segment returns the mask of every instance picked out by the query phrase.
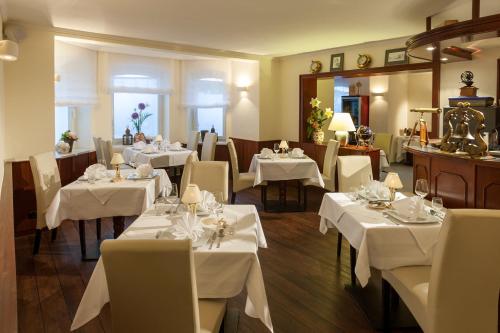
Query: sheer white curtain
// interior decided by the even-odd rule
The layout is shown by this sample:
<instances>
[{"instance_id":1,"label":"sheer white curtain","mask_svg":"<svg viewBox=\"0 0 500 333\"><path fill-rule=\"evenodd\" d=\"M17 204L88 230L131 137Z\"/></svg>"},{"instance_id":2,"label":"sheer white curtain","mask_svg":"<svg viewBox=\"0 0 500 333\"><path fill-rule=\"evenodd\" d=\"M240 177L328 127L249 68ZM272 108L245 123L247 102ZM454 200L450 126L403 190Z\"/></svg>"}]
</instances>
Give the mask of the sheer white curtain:
<instances>
[{"instance_id":1,"label":"sheer white curtain","mask_svg":"<svg viewBox=\"0 0 500 333\"><path fill-rule=\"evenodd\" d=\"M230 74L230 60L187 60L182 62L183 101L183 105L187 108L202 108L225 107L229 105L230 100L229 96Z\"/></svg>"},{"instance_id":2,"label":"sheer white curtain","mask_svg":"<svg viewBox=\"0 0 500 333\"><path fill-rule=\"evenodd\" d=\"M92 50L55 40L54 52L55 64L55 101L57 106L69 106L92 105L96 104L98 100L97 95L97 52Z\"/></svg>"},{"instance_id":3,"label":"sheer white curtain","mask_svg":"<svg viewBox=\"0 0 500 333\"><path fill-rule=\"evenodd\" d=\"M147 93L165 95L170 94L172 90L172 61L165 58L155 58L140 56L129 55L110 53L108 56L108 70L109 76L108 89L109 93L118 92Z\"/></svg>"}]
</instances>

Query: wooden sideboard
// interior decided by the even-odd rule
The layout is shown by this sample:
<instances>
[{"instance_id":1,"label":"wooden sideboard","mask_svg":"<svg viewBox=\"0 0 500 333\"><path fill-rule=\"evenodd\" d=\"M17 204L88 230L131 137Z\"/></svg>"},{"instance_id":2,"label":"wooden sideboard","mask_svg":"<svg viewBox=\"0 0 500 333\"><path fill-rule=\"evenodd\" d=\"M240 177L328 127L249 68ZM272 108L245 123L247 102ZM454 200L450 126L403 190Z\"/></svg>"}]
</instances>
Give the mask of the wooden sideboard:
<instances>
[{"instance_id":1,"label":"wooden sideboard","mask_svg":"<svg viewBox=\"0 0 500 333\"><path fill-rule=\"evenodd\" d=\"M36 199L32 174L30 164L28 160L22 160L20 161L14 161L10 162L12 166L12 181L14 217L15 235L18 236L31 233L35 230L36 222ZM87 151L75 152L70 154L60 155L56 154L56 158L60 174L62 186L63 186L75 180L82 175L88 166L97 162L95 151L85 150Z\"/></svg>"},{"instance_id":2,"label":"wooden sideboard","mask_svg":"<svg viewBox=\"0 0 500 333\"><path fill-rule=\"evenodd\" d=\"M450 208L473 208L500 209L500 159L482 160L459 157L435 151L409 147L408 151L413 154L413 171L414 185L416 179L423 178L428 180L430 187L430 192L429 196L438 196L443 198L445 207Z\"/></svg>"}]
</instances>

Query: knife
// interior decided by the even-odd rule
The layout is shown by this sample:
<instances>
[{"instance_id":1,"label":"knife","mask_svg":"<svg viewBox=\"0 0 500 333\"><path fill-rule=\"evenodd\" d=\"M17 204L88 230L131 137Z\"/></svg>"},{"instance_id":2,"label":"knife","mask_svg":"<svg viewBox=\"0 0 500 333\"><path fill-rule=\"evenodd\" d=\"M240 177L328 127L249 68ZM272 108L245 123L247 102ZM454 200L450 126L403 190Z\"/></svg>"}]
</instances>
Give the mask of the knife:
<instances>
[{"instance_id":1,"label":"knife","mask_svg":"<svg viewBox=\"0 0 500 333\"><path fill-rule=\"evenodd\" d=\"M215 230L210 237L209 241L210 245L209 246L209 250L211 250L215 241L217 236L217 232Z\"/></svg>"}]
</instances>

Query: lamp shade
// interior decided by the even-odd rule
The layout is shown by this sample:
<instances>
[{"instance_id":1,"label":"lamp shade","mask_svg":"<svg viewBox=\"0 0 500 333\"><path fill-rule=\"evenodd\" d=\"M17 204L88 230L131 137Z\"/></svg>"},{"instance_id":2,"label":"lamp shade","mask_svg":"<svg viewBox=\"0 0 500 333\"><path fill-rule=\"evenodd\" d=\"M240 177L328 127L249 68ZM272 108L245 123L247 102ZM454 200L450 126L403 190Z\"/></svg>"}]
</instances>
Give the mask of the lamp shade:
<instances>
[{"instance_id":1,"label":"lamp shade","mask_svg":"<svg viewBox=\"0 0 500 333\"><path fill-rule=\"evenodd\" d=\"M117 165L125 163L125 162L122 155L119 153L114 153L110 162L111 165Z\"/></svg>"},{"instance_id":2,"label":"lamp shade","mask_svg":"<svg viewBox=\"0 0 500 333\"><path fill-rule=\"evenodd\" d=\"M185 204L194 204L198 203L202 201L202 197L199 188L196 184L188 184L182 196L181 201Z\"/></svg>"},{"instance_id":3,"label":"lamp shade","mask_svg":"<svg viewBox=\"0 0 500 333\"><path fill-rule=\"evenodd\" d=\"M279 143L279 148L282 149L286 149L290 148L288 146L288 144L286 140L281 140L280 145Z\"/></svg>"},{"instance_id":4,"label":"lamp shade","mask_svg":"<svg viewBox=\"0 0 500 333\"><path fill-rule=\"evenodd\" d=\"M384 183L387 187L395 189L399 189L403 188L403 185L400 179L398 174L394 172L389 172L386 177Z\"/></svg>"},{"instance_id":5,"label":"lamp shade","mask_svg":"<svg viewBox=\"0 0 500 333\"><path fill-rule=\"evenodd\" d=\"M333 117L331 121L328 129L332 131L344 131L342 132L354 131L356 130L350 114L345 112L342 112L338 113L334 113Z\"/></svg>"},{"instance_id":6,"label":"lamp shade","mask_svg":"<svg viewBox=\"0 0 500 333\"><path fill-rule=\"evenodd\" d=\"M163 141L163 138L161 134L158 134L155 138L155 142L159 142Z\"/></svg>"},{"instance_id":7,"label":"lamp shade","mask_svg":"<svg viewBox=\"0 0 500 333\"><path fill-rule=\"evenodd\" d=\"M0 43L0 59L3 60L9 61L13 61L17 60L18 56L18 44L15 42L8 40L1 40Z\"/></svg>"}]
</instances>

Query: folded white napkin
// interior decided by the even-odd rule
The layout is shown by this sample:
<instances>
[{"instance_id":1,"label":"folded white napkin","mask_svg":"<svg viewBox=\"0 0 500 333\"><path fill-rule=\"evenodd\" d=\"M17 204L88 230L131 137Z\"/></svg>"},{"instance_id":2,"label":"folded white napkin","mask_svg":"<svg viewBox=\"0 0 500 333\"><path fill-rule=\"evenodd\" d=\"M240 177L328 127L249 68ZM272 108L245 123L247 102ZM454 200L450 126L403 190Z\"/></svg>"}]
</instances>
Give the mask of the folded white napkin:
<instances>
[{"instance_id":1,"label":"folded white napkin","mask_svg":"<svg viewBox=\"0 0 500 333\"><path fill-rule=\"evenodd\" d=\"M107 170L105 166L101 164L94 164L88 167L87 167L84 173L84 177L86 178L103 179L107 177Z\"/></svg>"},{"instance_id":2,"label":"folded white napkin","mask_svg":"<svg viewBox=\"0 0 500 333\"><path fill-rule=\"evenodd\" d=\"M192 216L188 213L184 213L180 218L175 219L174 223L169 229L170 233L174 236L175 239L190 239L194 242L201 238L204 232L202 224L197 221L196 217Z\"/></svg>"},{"instance_id":3,"label":"folded white napkin","mask_svg":"<svg viewBox=\"0 0 500 333\"><path fill-rule=\"evenodd\" d=\"M397 212L400 215L407 218L413 218L418 216L425 212L423 208L423 203L418 196L410 197L392 202L392 206Z\"/></svg>"},{"instance_id":4,"label":"folded white napkin","mask_svg":"<svg viewBox=\"0 0 500 333\"><path fill-rule=\"evenodd\" d=\"M179 150L183 147L182 146L180 142L175 142L173 143L168 145L168 149L171 150Z\"/></svg>"},{"instance_id":5,"label":"folded white napkin","mask_svg":"<svg viewBox=\"0 0 500 333\"><path fill-rule=\"evenodd\" d=\"M373 180L366 185L366 193L369 199L370 198L376 198L380 200L386 200L390 198L390 191L388 187L383 183L379 181Z\"/></svg>"},{"instance_id":6,"label":"folded white napkin","mask_svg":"<svg viewBox=\"0 0 500 333\"><path fill-rule=\"evenodd\" d=\"M303 157L304 155L304 151L300 148L294 148L291 153L292 155L292 157Z\"/></svg>"},{"instance_id":7,"label":"folded white napkin","mask_svg":"<svg viewBox=\"0 0 500 333\"><path fill-rule=\"evenodd\" d=\"M271 149L267 148L263 148L260 153L260 156L263 157L271 157L273 155L273 151Z\"/></svg>"},{"instance_id":8,"label":"folded white napkin","mask_svg":"<svg viewBox=\"0 0 500 333\"><path fill-rule=\"evenodd\" d=\"M197 205L203 210L209 210L209 209L213 203L214 204L216 201L216 199L214 195L210 192L203 190L201 192L202 201Z\"/></svg>"},{"instance_id":9,"label":"folded white napkin","mask_svg":"<svg viewBox=\"0 0 500 333\"><path fill-rule=\"evenodd\" d=\"M133 144L133 148L139 150L141 150L145 148L146 147L146 143L142 141L138 141L140 142L136 142Z\"/></svg>"},{"instance_id":10,"label":"folded white napkin","mask_svg":"<svg viewBox=\"0 0 500 333\"><path fill-rule=\"evenodd\" d=\"M143 150L144 153L152 153L156 151L157 151L157 147L151 144L149 144L145 146Z\"/></svg>"},{"instance_id":11,"label":"folded white napkin","mask_svg":"<svg viewBox=\"0 0 500 333\"><path fill-rule=\"evenodd\" d=\"M151 165L149 164L140 164L136 169L137 174L142 177L147 177L151 175L153 171L153 169Z\"/></svg>"}]
</instances>

